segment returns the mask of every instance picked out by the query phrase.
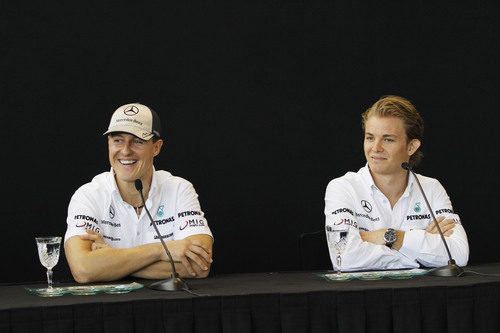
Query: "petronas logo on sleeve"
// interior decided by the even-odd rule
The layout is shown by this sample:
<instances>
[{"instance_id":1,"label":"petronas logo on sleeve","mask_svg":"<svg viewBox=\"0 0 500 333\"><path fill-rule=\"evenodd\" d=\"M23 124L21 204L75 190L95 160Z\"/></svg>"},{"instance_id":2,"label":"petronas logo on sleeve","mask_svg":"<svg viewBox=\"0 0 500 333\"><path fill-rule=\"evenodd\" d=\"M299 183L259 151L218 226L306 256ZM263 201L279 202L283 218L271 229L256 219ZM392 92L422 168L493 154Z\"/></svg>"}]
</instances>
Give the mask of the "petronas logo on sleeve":
<instances>
[{"instance_id":1,"label":"petronas logo on sleeve","mask_svg":"<svg viewBox=\"0 0 500 333\"><path fill-rule=\"evenodd\" d=\"M159 217L163 217L164 213L164 205L160 205L162 206L159 206L157 213L157 214Z\"/></svg>"},{"instance_id":2,"label":"petronas logo on sleeve","mask_svg":"<svg viewBox=\"0 0 500 333\"><path fill-rule=\"evenodd\" d=\"M421 211L420 205L422 204L419 202L418 202L416 204L415 202L414 210L417 214L418 213Z\"/></svg>"}]
</instances>

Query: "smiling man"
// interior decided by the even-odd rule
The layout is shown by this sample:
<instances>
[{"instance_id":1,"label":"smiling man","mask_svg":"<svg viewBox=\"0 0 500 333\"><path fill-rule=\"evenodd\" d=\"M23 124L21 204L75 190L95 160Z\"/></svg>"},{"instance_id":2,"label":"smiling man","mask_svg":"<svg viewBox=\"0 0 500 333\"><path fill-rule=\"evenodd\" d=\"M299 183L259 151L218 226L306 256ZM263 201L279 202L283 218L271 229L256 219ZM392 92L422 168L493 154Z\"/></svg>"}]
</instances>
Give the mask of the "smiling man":
<instances>
[{"instance_id":1,"label":"smiling man","mask_svg":"<svg viewBox=\"0 0 500 333\"><path fill-rule=\"evenodd\" d=\"M148 217L134 182L138 179L142 180L145 203L171 254L178 274L182 277L207 277L212 261L212 235L200 206L197 195L191 183L166 171L156 170L153 165L154 159L160 152L163 145L161 134L160 120L155 111L145 105L134 103L121 106L114 112L106 132L111 170L98 175L77 190L71 199L68 209L65 249L66 257L75 280L81 283L116 280L130 275L141 278L161 279L170 277L172 272L171 265L153 226Z\"/></svg>"},{"instance_id":2,"label":"smiling man","mask_svg":"<svg viewBox=\"0 0 500 333\"><path fill-rule=\"evenodd\" d=\"M401 166L404 161L414 166L424 157L420 150L424 129L423 120L413 105L406 99L396 96L386 96L378 101L362 114L362 122L364 133L364 153L368 163L357 172L349 172L343 176L332 180L327 186L325 198L326 233L335 230L348 230L345 249L342 255L341 269L347 271L382 269L391 269L445 266L449 259L443 243L413 176ZM454 213L449 197L440 183L435 179L418 175L419 179L450 249L452 256L459 266L465 266L468 260L469 252L467 237L458 215ZM339 269L333 244L329 244L330 254L334 266Z\"/></svg>"}]
</instances>

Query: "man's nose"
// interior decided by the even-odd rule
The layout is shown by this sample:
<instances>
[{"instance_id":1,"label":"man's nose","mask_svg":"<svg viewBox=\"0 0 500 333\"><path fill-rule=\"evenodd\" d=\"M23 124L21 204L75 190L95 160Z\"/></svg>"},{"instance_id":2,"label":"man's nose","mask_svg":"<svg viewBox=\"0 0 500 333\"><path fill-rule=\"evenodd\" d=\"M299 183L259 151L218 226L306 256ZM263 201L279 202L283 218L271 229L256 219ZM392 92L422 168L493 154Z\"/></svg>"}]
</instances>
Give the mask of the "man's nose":
<instances>
[{"instance_id":1,"label":"man's nose","mask_svg":"<svg viewBox=\"0 0 500 333\"><path fill-rule=\"evenodd\" d=\"M373 150L378 151L383 151L382 141L380 140L375 140L373 147Z\"/></svg>"},{"instance_id":2,"label":"man's nose","mask_svg":"<svg viewBox=\"0 0 500 333\"><path fill-rule=\"evenodd\" d=\"M121 150L122 154L123 154L127 155L132 153L131 145L132 144L128 142L123 145Z\"/></svg>"}]
</instances>

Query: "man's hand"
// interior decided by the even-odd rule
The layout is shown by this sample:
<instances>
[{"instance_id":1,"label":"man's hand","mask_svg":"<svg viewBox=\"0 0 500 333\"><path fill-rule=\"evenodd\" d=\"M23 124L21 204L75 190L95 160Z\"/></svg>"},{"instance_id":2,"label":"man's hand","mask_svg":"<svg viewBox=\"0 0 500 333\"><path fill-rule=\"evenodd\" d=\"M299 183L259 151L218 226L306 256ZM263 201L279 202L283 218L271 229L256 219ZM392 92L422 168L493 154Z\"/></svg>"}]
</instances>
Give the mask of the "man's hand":
<instances>
[{"instance_id":1,"label":"man's hand","mask_svg":"<svg viewBox=\"0 0 500 333\"><path fill-rule=\"evenodd\" d=\"M453 232L453 228L455 227L455 223L453 219L447 219L445 220L444 216L441 216L436 219L443 234L443 236L450 236ZM439 232L434 221L431 221L428 226L426 230L426 232L428 232L434 234L439 234Z\"/></svg>"},{"instance_id":2,"label":"man's hand","mask_svg":"<svg viewBox=\"0 0 500 333\"><path fill-rule=\"evenodd\" d=\"M88 233L86 235L82 235L81 234L80 239L84 240L88 240L92 241L91 249L92 251L104 248L110 247L109 245L105 243L102 237L102 235L94 231L87 229L86 230L84 230Z\"/></svg>"},{"instance_id":3,"label":"man's hand","mask_svg":"<svg viewBox=\"0 0 500 333\"><path fill-rule=\"evenodd\" d=\"M167 246L174 262L182 263L182 264L191 276L197 276L201 272L209 270L210 265L213 261L211 247L198 240L189 237L187 238L168 242ZM167 254L163 251L161 259L165 261L169 261Z\"/></svg>"}]
</instances>

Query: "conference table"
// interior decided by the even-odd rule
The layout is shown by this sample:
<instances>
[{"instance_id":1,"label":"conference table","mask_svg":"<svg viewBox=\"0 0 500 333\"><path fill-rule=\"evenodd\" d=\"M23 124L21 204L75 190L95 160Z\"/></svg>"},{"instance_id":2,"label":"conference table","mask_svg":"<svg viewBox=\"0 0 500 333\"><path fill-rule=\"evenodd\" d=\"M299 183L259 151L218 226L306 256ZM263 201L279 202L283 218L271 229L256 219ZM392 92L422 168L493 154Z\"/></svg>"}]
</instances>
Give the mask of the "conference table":
<instances>
[{"instance_id":1,"label":"conference table","mask_svg":"<svg viewBox=\"0 0 500 333\"><path fill-rule=\"evenodd\" d=\"M422 275L406 279L383 278L378 280L367 280L331 281L322 276L326 271L269 272L219 275L203 279L187 279L190 291L159 291L146 287L152 282L145 280L124 280L119 283L139 282L145 286L124 294L99 293L87 296L66 294L58 297L42 297L28 292L25 287L42 287L43 283L0 284L0 332L217 332L500 332L500 262L465 267L466 273L460 277L442 277ZM77 285L73 282L59 282L57 286Z\"/></svg>"}]
</instances>

